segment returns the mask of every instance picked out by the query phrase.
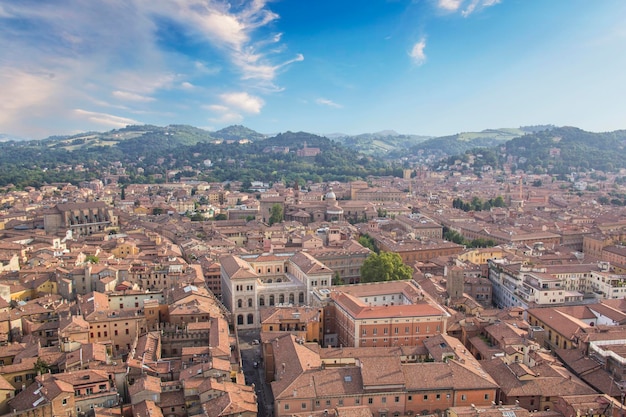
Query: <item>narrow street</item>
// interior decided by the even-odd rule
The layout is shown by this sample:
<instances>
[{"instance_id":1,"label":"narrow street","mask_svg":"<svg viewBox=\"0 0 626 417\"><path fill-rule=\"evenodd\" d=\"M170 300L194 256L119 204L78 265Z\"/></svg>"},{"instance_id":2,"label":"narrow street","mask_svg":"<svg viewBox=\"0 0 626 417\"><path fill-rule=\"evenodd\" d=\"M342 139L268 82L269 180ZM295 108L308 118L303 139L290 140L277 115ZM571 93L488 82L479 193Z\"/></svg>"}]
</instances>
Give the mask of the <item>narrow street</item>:
<instances>
[{"instance_id":1,"label":"narrow street","mask_svg":"<svg viewBox=\"0 0 626 417\"><path fill-rule=\"evenodd\" d=\"M258 331L256 332L247 331L239 333L240 350L242 361L242 367L245 378L246 385L254 385L258 401L258 417L273 417L273 400L270 385L264 382L264 364L262 360L262 352L260 344L255 344L254 340L258 341L259 335Z\"/></svg>"}]
</instances>

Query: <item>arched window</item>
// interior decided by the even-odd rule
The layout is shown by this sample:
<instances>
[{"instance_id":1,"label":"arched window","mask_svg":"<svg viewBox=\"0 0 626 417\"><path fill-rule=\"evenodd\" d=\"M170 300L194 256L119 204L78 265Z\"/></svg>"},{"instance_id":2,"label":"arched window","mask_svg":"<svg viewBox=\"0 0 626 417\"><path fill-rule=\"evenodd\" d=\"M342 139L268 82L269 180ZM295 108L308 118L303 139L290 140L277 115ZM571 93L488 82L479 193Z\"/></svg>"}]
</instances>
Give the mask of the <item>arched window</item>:
<instances>
[{"instance_id":1,"label":"arched window","mask_svg":"<svg viewBox=\"0 0 626 417\"><path fill-rule=\"evenodd\" d=\"M301 292L299 294L299 302L300 304L304 303L304 294L305 293Z\"/></svg>"},{"instance_id":2,"label":"arched window","mask_svg":"<svg viewBox=\"0 0 626 417\"><path fill-rule=\"evenodd\" d=\"M253 306L253 302L251 298L249 298L248 301L248 307L252 307Z\"/></svg>"},{"instance_id":3,"label":"arched window","mask_svg":"<svg viewBox=\"0 0 626 417\"><path fill-rule=\"evenodd\" d=\"M293 293L290 293L289 296L289 303L292 304L294 303L295 297Z\"/></svg>"},{"instance_id":4,"label":"arched window","mask_svg":"<svg viewBox=\"0 0 626 417\"><path fill-rule=\"evenodd\" d=\"M259 306L265 306L265 300L264 296L260 296L259 299Z\"/></svg>"},{"instance_id":5,"label":"arched window","mask_svg":"<svg viewBox=\"0 0 626 417\"><path fill-rule=\"evenodd\" d=\"M237 318L237 324L239 325L243 325L244 323L244 319L243 315L238 315Z\"/></svg>"},{"instance_id":6,"label":"arched window","mask_svg":"<svg viewBox=\"0 0 626 417\"><path fill-rule=\"evenodd\" d=\"M269 304L270 306L274 306L275 304L275 300L274 295L270 295L269 298Z\"/></svg>"},{"instance_id":7,"label":"arched window","mask_svg":"<svg viewBox=\"0 0 626 417\"><path fill-rule=\"evenodd\" d=\"M242 303L243 303L241 299L240 298L237 302L237 304L238 308L242 308Z\"/></svg>"},{"instance_id":8,"label":"arched window","mask_svg":"<svg viewBox=\"0 0 626 417\"><path fill-rule=\"evenodd\" d=\"M284 294L280 294L279 297L279 303L282 304L285 302L285 298Z\"/></svg>"},{"instance_id":9,"label":"arched window","mask_svg":"<svg viewBox=\"0 0 626 417\"><path fill-rule=\"evenodd\" d=\"M247 324L253 324L254 322L254 318L253 314L248 314L247 319Z\"/></svg>"}]
</instances>

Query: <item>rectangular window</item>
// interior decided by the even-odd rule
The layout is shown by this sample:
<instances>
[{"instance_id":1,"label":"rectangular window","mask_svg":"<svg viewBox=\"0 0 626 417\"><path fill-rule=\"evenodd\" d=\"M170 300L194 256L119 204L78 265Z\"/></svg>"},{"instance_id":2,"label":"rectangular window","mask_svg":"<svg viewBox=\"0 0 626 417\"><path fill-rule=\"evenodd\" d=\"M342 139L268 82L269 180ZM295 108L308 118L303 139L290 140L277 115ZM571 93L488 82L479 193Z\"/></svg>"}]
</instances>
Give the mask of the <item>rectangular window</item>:
<instances>
[{"instance_id":1,"label":"rectangular window","mask_svg":"<svg viewBox=\"0 0 626 417\"><path fill-rule=\"evenodd\" d=\"M424 396L423 394L423 399L424 401L428 400L428 396L426 393Z\"/></svg>"},{"instance_id":2,"label":"rectangular window","mask_svg":"<svg viewBox=\"0 0 626 417\"><path fill-rule=\"evenodd\" d=\"M386 397L382 397L381 400L382 403L386 403Z\"/></svg>"},{"instance_id":3,"label":"rectangular window","mask_svg":"<svg viewBox=\"0 0 626 417\"><path fill-rule=\"evenodd\" d=\"M301 407L303 410L307 408L307 404L303 402L302 404L301 402Z\"/></svg>"},{"instance_id":4,"label":"rectangular window","mask_svg":"<svg viewBox=\"0 0 626 417\"><path fill-rule=\"evenodd\" d=\"M394 398L394 402L397 403L400 401L400 397L399 396L395 396Z\"/></svg>"},{"instance_id":5,"label":"rectangular window","mask_svg":"<svg viewBox=\"0 0 626 417\"><path fill-rule=\"evenodd\" d=\"M289 408L289 404L285 404L284 407L285 410L289 410L290 406Z\"/></svg>"},{"instance_id":6,"label":"rectangular window","mask_svg":"<svg viewBox=\"0 0 626 417\"><path fill-rule=\"evenodd\" d=\"M412 401L412 395L409 395L408 397L408 401Z\"/></svg>"},{"instance_id":7,"label":"rectangular window","mask_svg":"<svg viewBox=\"0 0 626 417\"><path fill-rule=\"evenodd\" d=\"M438 401L441 397L441 394L436 394L436 398Z\"/></svg>"},{"instance_id":8,"label":"rectangular window","mask_svg":"<svg viewBox=\"0 0 626 417\"><path fill-rule=\"evenodd\" d=\"M326 402L326 406L330 406L331 404L331 400L327 399Z\"/></svg>"},{"instance_id":9,"label":"rectangular window","mask_svg":"<svg viewBox=\"0 0 626 417\"><path fill-rule=\"evenodd\" d=\"M484 398L485 400L489 400L489 394L484 394Z\"/></svg>"},{"instance_id":10,"label":"rectangular window","mask_svg":"<svg viewBox=\"0 0 626 417\"><path fill-rule=\"evenodd\" d=\"M356 398L355 401L355 405L359 405L360 403L360 398Z\"/></svg>"},{"instance_id":11,"label":"rectangular window","mask_svg":"<svg viewBox=\"0 0 626 417\"><path fill-rule=\"evenodd\" d=\"M461 400L464 401L466 400L466 395L464 394L461 395Z\"/></svg>"},{"instance_id":12,"label":"rectangular window","mask_svg":"<svg viewBox=\"0 0 626 417\"><path fill-rule=\"evenodd\" d=\"M373 404L373 398L369 397L371 398L368 398L368 404Z\"/></svg>"}]
</instances>

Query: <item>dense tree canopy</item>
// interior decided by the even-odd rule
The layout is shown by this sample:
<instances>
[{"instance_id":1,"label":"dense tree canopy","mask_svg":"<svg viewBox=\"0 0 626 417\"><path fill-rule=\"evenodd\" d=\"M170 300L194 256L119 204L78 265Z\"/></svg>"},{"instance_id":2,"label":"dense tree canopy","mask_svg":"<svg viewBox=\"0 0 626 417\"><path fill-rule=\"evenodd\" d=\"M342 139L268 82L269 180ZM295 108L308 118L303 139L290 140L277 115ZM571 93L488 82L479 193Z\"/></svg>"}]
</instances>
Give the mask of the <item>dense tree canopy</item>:
<instances>
[{"instance_id":1,"label":"dense tree canopy","mask_svg":"<svg viewBox=\"0 0 626 417\"><path fill-rule=\"evenodd\" d=\"M391 252L381 252L380 254L372 253L366 258L361 268L361 282L370 282L387 281L411 279L413 270L403 263L399 254Z\"/></svg>"}]
</instances>

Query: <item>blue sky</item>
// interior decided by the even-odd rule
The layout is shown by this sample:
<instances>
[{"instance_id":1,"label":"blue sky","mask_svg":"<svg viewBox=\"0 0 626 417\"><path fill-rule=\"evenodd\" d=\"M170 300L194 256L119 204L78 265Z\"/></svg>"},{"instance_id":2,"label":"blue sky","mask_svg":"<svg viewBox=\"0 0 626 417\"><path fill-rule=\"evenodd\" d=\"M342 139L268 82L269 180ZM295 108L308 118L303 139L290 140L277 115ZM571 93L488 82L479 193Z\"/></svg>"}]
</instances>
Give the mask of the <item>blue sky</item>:
<instances>
[{"instance_id":1,"label":"blue sky","mask_svg":"<svg viewBox=\"0 0 626 417\"><path fill-rule=\"evenodd\" d=\"M622 0L281 0L88 0L0 0L0 133L35 138L93 130L103 131L131 124L188 124L212 130L239 123L263 133L298 131L356 134L391 129L404 133L443 135L493 128L538 124L570 125L593 131L626 130L626 3Z\"/></svg>"}]
</instances>

